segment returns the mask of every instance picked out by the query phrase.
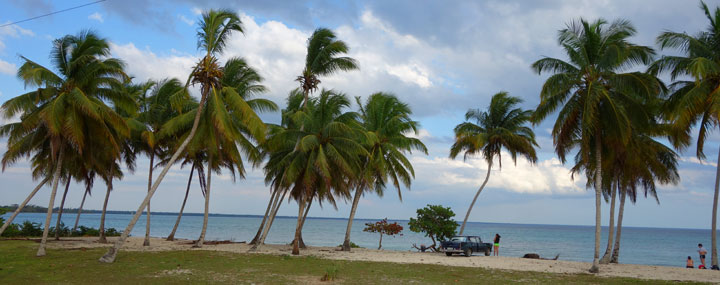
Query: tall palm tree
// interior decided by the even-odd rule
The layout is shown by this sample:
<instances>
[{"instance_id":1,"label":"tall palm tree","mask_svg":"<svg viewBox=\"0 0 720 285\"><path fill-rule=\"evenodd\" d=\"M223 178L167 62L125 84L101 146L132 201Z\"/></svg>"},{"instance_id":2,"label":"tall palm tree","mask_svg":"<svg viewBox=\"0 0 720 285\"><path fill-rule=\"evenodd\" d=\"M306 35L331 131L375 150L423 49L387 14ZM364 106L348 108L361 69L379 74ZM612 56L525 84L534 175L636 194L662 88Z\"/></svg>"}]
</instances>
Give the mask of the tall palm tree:
<instances>
[{"instance_id":1,"label":"tall palm tree","mask_svg":"<svg viewBox=\"0 0 720 285\"><path fill-rule=\"evenodd\" d=\"M354 112L343 112L351 104L345 95L324 89L317 98L310 98L303 108L307 112L299 110L285 115L292 121L289 125L293 128L279 128L268 138L267 145L270 155L265 167L266 175L266 182L270 182L273 186L288 190L291 197L299 203L298 217L292 253L295 255L299 254L299 242L305 208L312 200L317 199L319 203L326 201L334 205L338 196L345 198L349 196L349 191L359 172L361 156L367 156L367 152L361 143L365 135L357 120L358 114ZM298 107L302 97L289 98L289 108Z\"/></svg>"},{"instance_id":2,"label":"tall palm tree","mask_svg":"<svg viewBox=\"0 0 720 285\"><path fill-rule=\"evenodd\" d=\"M411 181L414 177L414 170L410 162L405 155L413 150L418 150L427 154L427 147L417 138L408 136L412 134L417 134L418 122L411 119L412 112L409 106L390 93L376 93L371 95L363 105L359 97L355 97L360 109L360 121L369 138L367 148L369 156L360 158L365 161L361 170L364 174L359 175L348 222L344 241L341 248L345 251L350 251L350 235L355 214L361 197L367 189L373 188L378 195L382 196L387 184L391 184L397 189L399 197L402 201L401 188L401 183L406 187L410 187Z\"/></svg>"},{"instance_id":3,"label":"tall palm tree","mask_svg":"<svg viewBox=\"0 0 720 285\"><path fill-rule=\"evenodd\" d=\"M511 155L512 160L516 163L517 155L520 154L532 163L537 161L535 148L537 144L534 132L527 125L529 121L532 111L515 107L522 102L521 98L509 96L507 92L500 92L493 95L487 111L481 111L477 109L470 109L465 116L468 121L455 126L455 141L450 150L450 158L456 158L460 153L464 152L463 158L466 159L470 156L479 154L487 162L488 166L486 177L473 199L467 212L460 230L459 235L463 234L469 216L479 195L484 188L488 181L495 158L498 158L499 168L502 168L501 152L504 147Z\"/></svg>"},{"instance_id":4,"label":"tall palm tree","mask_svg":"<svg viewBox=\"0 0 720 285\"><path fill-rule=\"evenodd\" d=\"M325 28L317 28L308 40L305 65L301 75L297 77L296 81L300 82L304 97L303 108L308 104L309 94L318 89L320 83L319 76L326 76L331 75L339 71L347 71L354 70L359 68L355 59L349 57L339 56L348 53L349 49L344 41L338 40L332 30Z\"/></svg>"},{"instance_id":5,"label":"tall palm tree","mask_svg":"<svg viewBox=\"0 0 720 285\"><path fill-rule=\"evenodd\" d=\"M133 102L114 90L126 76L123 72L123 64L119 59L110 58L109 42L90 31L84 31L76 35L68 35L54 41L51 53L51 62L56 71L51 70L22 56L24 62L18 71L18 76L28 87L38 87L37 91L33 91L20 95L5 102L2 106L3 117L11 118L19 114L23 125L11 125L3 134L8 136L8 150L3 157L3 167L14 162L21 157L36 154L44 149L50 151L51 162L54 167L52 178L52 189L42 238L37 255L44 256L47 237L55 196L64 164L65 156L68 152L89 156L113 156L121 151L121 143L119 139L127 136L129 132L124 120L109 107L105 105L104 100L112 101L117 106L130 106ZM101 147L108 152L94 152L91 148Z\"/></svg>"},{"instance_id":6,"label":"tall palm tree","mask_svg":"<svg viewBox=\"0 0 720 285\"><path fill-rule=\"evenodd\" d=\"M269 100L253 97L265 91L265 87L259 84L262 79L259 74L240 58L230 58L221 69L223 76L220 81L221 89L211 92L207 102L208 108L204 110L201 116L201 122L197 130L198 136L192 139L188 147L188 155L195 157L206 157L207 171L204 194L205 198L205 211L203 227L196 246L201 247L204 241L208 219L212 172L219 173L221 168L227 168L234 179L236 170L240 177L244 178L245 170L240 153L242 152L253 165L258 165L262 159L260 151L253 142L262 142L266 134L266 127L256 112L274 110L278 107ZM192 111L172 119L165 124L160 136L177 133L190 129Z\"/></svg>"},{"instance_id":7,"label":"tall palm tree","mask_svg":"<svg viewBox=\"0 0 720 285\"><path fill-rule=\"evenodd\" d=\"M187 84L200 84L201 96L200 102L196 112L191 130L158 176L153 185L126 228L114 246L104 255L100 258L101 262L111 263L115 260L118 250L124 243L138 219L170 168L180 156L195 135L200 122L202 111L210 94L222 89L220 83L222 73L216 56L222 53L230 36L234 32L243 32L241 20L236 13L228 10L211 10L203 13L197 35L198 39L198 45L205 53L192 70L184 91L175 95L173 100L175 106L189 95L187 91Z\"/></svg>"},{"instance_id":8,"label":"tall palm tree","mask_svg":"<svg viewBox=\"0 0 720 285\"><path fill-rule=\"evenodd\" d=\"M650 47L635 45L627 40L637 32L627 20L619 20L609 23L602 18L590 23L583 18L570 24L566 28L559 31L558 40L568 57L569 61L546 57L533 63L532 68L539 74L546 72L553 74L545 81L540 94L541 101L536 110L532 119L536 125L560 107L552 132L556 153L562 162L570 151L577 147L584 161L590 161L589 156L593 153L596 173L594 177L596 219L594 259L590 272L599 272L598 266L600 245L600 231L602 180L602 137L618 137L626 144L630 136L632 122L635 117L642 117L646 122L648 116L642 108L639 98L655 96L659 91L659 83L655 77L641 72L620 73L635 64L650 64L654 53Z\"/></svg>"},{"instance_id":9,"label":"tall palm tree","mask_svg":"<svg viewBox=\"0 0 720 285\"><path fill-rule=\"evenodd\" d=\"M668 31L663 33L656 39L662 50L672 48L682 52L677 56L663 56L651 66L650 72L669 72L674 83L670 84L671 93L668 103L669 117L677 126L689 134L696 124L699 125L696 156L700 159L705 159L704 148L708 134L720 123L720 94L719 90L720 84L720 7L716 7L713 14L704 2L701 2L701 8L704 12L709 22L708 27L694 36L682 33ZM718 266L717 245L717 214L720 183L720 166L717 166L712 213L711 236L711 265ZM680 149L689 146L689 141L675 141L675 146ZM693 80L677 80L683 77L689 77ZM720 160L720 151L717 156Z\"/></svg>"}]
</instances>

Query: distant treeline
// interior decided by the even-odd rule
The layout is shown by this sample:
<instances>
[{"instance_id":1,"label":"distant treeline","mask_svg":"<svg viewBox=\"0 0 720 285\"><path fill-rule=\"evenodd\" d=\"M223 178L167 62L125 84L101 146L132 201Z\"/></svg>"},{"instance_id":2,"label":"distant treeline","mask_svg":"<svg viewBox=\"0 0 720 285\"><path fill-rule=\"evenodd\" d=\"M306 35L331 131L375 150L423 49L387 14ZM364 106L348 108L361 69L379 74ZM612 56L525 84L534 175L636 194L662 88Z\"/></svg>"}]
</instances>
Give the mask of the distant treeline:
<instances>
[{"instance_id":1,"label":"distant treeline","mask_svg":"<svg viewBox=\"0 0 720 285\"><path fill-rule=\"evenodd\" d=\"M20 211L26 213L47 213L47 207L45 207L34 205L27 205ZM6 209L7 212L13 212L18 208L19 204L11 204L13 205L0 206L0 208ZM129 211L107 211L107 213L112 214L132 214L135 212ZM79 209L77 208L64 208L62 213L77 213ZM83 209L82 213L101 213L101 210ZM59 212L59 207L55 207L52 212Z\"/></svg>"}]
</instances>

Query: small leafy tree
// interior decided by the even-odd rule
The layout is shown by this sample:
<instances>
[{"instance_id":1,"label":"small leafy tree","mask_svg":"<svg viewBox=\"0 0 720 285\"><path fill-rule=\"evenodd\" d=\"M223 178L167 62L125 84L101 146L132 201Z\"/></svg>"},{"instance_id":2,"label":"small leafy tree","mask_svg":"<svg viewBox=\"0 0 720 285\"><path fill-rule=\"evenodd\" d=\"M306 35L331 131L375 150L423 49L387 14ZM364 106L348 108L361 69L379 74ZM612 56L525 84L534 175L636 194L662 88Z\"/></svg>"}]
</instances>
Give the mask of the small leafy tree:
<instances>
[{"instance_id":1,"label":"small leafy tree","mask_svg":"<svg viewBox=\"0 0 720 285\"><path fill-rule=\"evenodd\" d=\"M427 207L423 208L417 210L417 219L411 217L408 224L411 231L416 232L423 232L428 237L432 238L433 244L429 247L434 251L436 251L436 241L442 241L455 235L458 224L455 220L451 220L456 214L448 207L443 207L440 205L429 205L428 203Z\"/></svg>"},{"instance_id":2,"label":"small leafy tree","mask_svg":"<svg viewBox=\"0 0 720 285\"><path fill-rule=\"evenodd\" d=\"M393 236L396 235L403 235L401 234L403 227L395 222L391 224L387 222L387 218L382 220L374 223L365 223L366 227L363 231L373 233L379 233L380 237L378 250L380 250L382 246L382 239L383 235Z\"/></svg>"}]
</instances>

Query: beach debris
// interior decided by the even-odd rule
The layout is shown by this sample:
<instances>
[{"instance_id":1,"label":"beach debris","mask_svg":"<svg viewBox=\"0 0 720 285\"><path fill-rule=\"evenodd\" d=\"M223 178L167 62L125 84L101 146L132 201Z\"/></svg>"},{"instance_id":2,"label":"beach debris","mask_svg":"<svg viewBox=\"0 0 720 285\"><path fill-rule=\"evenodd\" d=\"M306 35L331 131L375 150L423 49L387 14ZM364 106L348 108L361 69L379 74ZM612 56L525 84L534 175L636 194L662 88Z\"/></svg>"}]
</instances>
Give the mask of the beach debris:
<instances>
[{"instance_id":1,"label":"beach debris","mask_svg":"<svg viewBox=\"0 0 720 285\"><path fill-rule=\"evenodd\" d=\"M532 259L549 260L556 260L558 259L560 254L558 254L553 258L552 259L546 258L541 258L539 254L535 253L526 253L522 258Z\"/></svg>"}]
</instances>

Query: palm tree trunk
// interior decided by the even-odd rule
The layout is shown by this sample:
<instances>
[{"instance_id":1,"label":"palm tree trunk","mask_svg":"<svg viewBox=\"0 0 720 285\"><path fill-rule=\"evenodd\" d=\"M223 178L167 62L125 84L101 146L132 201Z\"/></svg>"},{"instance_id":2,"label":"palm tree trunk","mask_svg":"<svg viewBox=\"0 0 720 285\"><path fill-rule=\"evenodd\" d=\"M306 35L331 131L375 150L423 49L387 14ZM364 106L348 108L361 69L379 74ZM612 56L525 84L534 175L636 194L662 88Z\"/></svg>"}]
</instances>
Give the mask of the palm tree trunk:
<instances>
[{"instance_id":1,"label":"palm tree trunk","mask_svg":"<svg viewBox=\"0 0 720 285\"><path fill-rule=\"evenodd\" d=\"M66 184L66 185L63 196L61 200L61 204L58 213L55 230L55 240L59 240L60 234L61 219L66 198L68 192L71 179L68 177Z\"/></svg>"},{"instance_id":2,"label":"palm tree trunk","mask_svg":"<svg viewBox=\"0 0 720 285\"><path fill-rule=\"evenodd\" d=\"M608 240L606 250L603 256L600 261L600 264L608 264L610 261L612 250L614 231L614 222L615 208L616 196L618 185L616 184L611 196L610 217L609 223Z\"/></svg>"},{"instance_id":3,"label":"palm tree trunk","mask_svg":"<svg viewBox=\"0 0 720 285\"><path fill-rule=\"evenodd\" d=\"M271 199L270 199L265 213L258 230L256 234L249 244L253 245L257 243L261 235L264 228L270 212L274 205L274 202L279 198L278 193L277 191L273 191L271 195Z\"/></svg>"},{"instance_id":4,"label":"palm tree trunk","mask_svg":"<svg viewBox=\"0 0 720 285\"><path fill-rule=\"evenodd\" d=\"M51 221L54 202L56 194L61 172L64 155L64 146L65 145L61 146L57 157L54 175L53 178L53 184L50 198L42 237L41 242L36 255L38 257L46 255L46 249L47 238L49 231L49 225Z\"/></svg>"},{"instance_id":5,"label":"palm tree trunk","mask_svg":"<svg viewBox=\"0 0 720 285\"><path fill-rule=\"evenodd\" d=\"M149 246L150 244L150 232L151 214L150 201L148 201L146 212L147 216L146 229L145 238L143 244L143 246ZM148 193L149 193L151 189L152 183L154 164L154 155L155 157L154 149L151 150L150 159L150 164L148 178Z\"/></svg>"},{"instance_id":6,"label":"palm tree trunk","mask_svg":"<svg viewBox=\"0 0 720 285\"><path fill-rule=\"evenodd\" d=\"M287 195L288 191L284 191L283 195L281 196L279 200L276 201L271 211L271 215L268 222L266 227L263 230L263 232L260 239L249 251L253 251L257 250L258 246L264 244L264 243L269 232L272 226L281 205L284 200L285 196Z\"/></svg>"},{"instance_id":7,"label":"palm tree trunk","mask_svg":"<svg viewBox=\"0 0 720 285\"><path fill-rule=\"evenodd\" d=\"M302 222L300 228L301 233L300 231L299 245L301 249L305 249L307 248L302 237L302 229L307 218L307 216L311 207L313 200L310 200L305 208L305 213L304 211Z\"/></svg>"},{"instance_id":8,"label":"palm tree trunk","mask_svg":"<svg viewBox=\"0 0 720 285\"><path fill-rule=\"evenodd\" d=\"M383 235L382 233L380 234L379 245L378 250L380 250L382 246L382 241Z\"/></svg>"},{"instance_id":9,"label":"palm tree trunk","mask_svg":"<svg viewBox=\"0 0 720 285\"><path fill-rule=\"evenodd\" d=\"M81 204L78 210L75 223L73 229L71 233L76 231L79 223L79 221L86 197L89 191L88 190L90 189L86 189L86 191L85 191L82 199Z\"/></svg>"},{"instance_id":10,"label":"palm tree trunk","mask_svg":"<svg viewBox=\"0 0 720 285\"><path fill-rule=\"evenodd\" d=\"M49 179L45 178L39 183L22 203L17 208L8 220L4 223L0 229L0 235L3 235L2 234L6 228L10 225L15 218L27 204L42 187L46 184Z\"/></svg>"},{"instance_id":11,"label":"palm tree trunk","mask_svg":"<svg viewBox=\"0 0 720 285\"><path fill-rule=\"evenodd\" d=\"M207 228L209 215L209 207L211 187L212 162L212 157L208 154L208 170L205 194L205 207L204 214L203 225L200 236L198 240L194 246L195 247L199 248L203 246Z\"/></svg>"},{"instance_id":12,"label":"palm tree trunk","mask_svg":"<svg viewBox=\"0 0 720 285\"><path fill-rule=\"evenodd\" d=\"M100 262L109 263L113 263L120 248L124 243L142 213L142 211L150 201L151 198L167 173L194 136L197 130L202 111L208 95L208 89L204 88L198 108L194 120L193 126L189 134L173 155L154 182L153 186L141 204L133 217L113 247L109 249L99 260Z\"/></svg>"},{"instance_id":13,"label":"palm tree trunk","mask_svg":"<svg viewBox=\"0 0 720 285\"><path fill-rule=\"evenodd\" d=\"M191 184L193 175L194 174L195 164L193 164L191 168L191 173L190 173L187 185L186 191L182 205L178 215L178 217L172 231L168 237L167 236L167 241L172 241L174 240L174 236L178 228L186 203L188 197Z\"/></svg>"},{"instance_id":14,"label":"palm tree trunk","mask_svg":"<svg viewBox=\"0 0 720 285\"><path fill-rule=\"evenodd\" d=\"M595 151L596 160L595 189L595 241L593 262L591 268L588 270L592 273L599 273L599 255L601 235L601 202L602 180L602 166L601 162L602 154L602 147L601 143L600 132L596 132L595 137L595 145L596 153Z\"/></svg>"},{"instance_id":15,"label":"palm tree trunk","mask_svg":"<svg viewBox=\"0 0 720 285\"><path fill-rule=\"evenodd\" d=\"M101 220L99 230L99 236L100 234L99 242L102 243L107 243L104 228L106 213L108 203L111 190L112 190L112 183L108 182L107 190L103 206L103 209L101 215Z\"/></svg>"},{"instance_id":16,"label":"palm tree trunk","mask_svg":"<svg viewBox=\"0 0 720 285\"><path fill-rule=\"evenodd\" d=\"M348 223L345 236L344 241L342 245L342 251L351 251L350 236L353 223L357 208L359 204L359 201L363 191L361 186L358 186L356 190L349 218L348 219Z\"/></svg>"},{"instance_id":17,"label":"palm tree trunk","mask_svg":"<svg viewBox=\"0 0 720 285\"><path fill-rule=\"evenodd\" d=\"M717 243L717 220L718 200L720 185L720 149L718 155L718 164L716 167L716 176L714 197L713 202L711 234L711 266L718 266Z\"/></svg>"},{"instance_id":18,"label":"palm tree trunk","mask_svg":"<svg viewBox=\"0 0 720 285\"><path fill-rule=\"evenodd\" d=\"M299 255L299 241L301 233L302 221L305 205L304 199L301 198L301 201L299 201L299 205L296 229L293 244L292 254L295 255Z\"/></svg>"},{"instance_id":19,"label":"palm tree trunk","mask_svg":"<svg viewBox=\"0 0 720 285\"><path fill-rule=\"evenodd\" d=\"M471 203L469 208L464 219L460 230L459 235L463 235L464 230L468 219L471 212L478 197L486 185L489 179L490 174L492 166L492 161L489 161L488 166L486 177L480 188L478 190L472 202Z\"/></svg>"},{"instance_id":20,"label":"palm tree trunk","mask_svg":"<svg viewBox=\"0 0 720 285\"><path fill-rule=\"evenodd\" d=\"M613 263L618 263L618 261L620 246L621 234L624 209L626 194L624 190L620 194L620 203L618 213L617 232L616 230L615 244L613 250L612 256L610 262Z\"/></svg>"}]
</instances>

